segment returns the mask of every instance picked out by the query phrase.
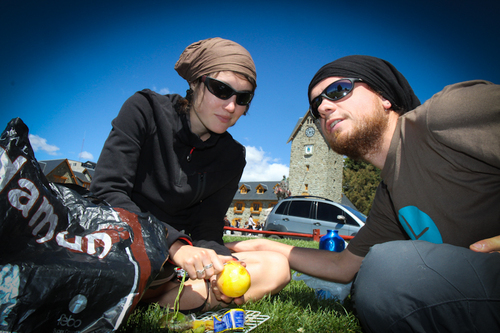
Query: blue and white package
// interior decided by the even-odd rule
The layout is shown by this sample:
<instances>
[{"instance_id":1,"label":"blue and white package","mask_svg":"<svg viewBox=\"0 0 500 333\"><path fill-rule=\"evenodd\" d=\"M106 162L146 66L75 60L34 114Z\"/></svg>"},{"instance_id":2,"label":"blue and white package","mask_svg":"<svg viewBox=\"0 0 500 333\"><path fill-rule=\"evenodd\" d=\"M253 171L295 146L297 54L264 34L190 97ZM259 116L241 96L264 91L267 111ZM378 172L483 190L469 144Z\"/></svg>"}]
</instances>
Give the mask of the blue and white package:
<instances>
[{"instance_id":1,"label":"blue and white package","mask_svg":"<svg viewBox=\"0 0 500 333\"><path fill-rule=\"evenodd\" d=\"M233 331L239 331L244 329L245 321L245 314L244 310L240 309L231 309L225 313L221 320L216 316L213 317L214 323L214 333L220 332Z\"/></svg>"}]
</instances>

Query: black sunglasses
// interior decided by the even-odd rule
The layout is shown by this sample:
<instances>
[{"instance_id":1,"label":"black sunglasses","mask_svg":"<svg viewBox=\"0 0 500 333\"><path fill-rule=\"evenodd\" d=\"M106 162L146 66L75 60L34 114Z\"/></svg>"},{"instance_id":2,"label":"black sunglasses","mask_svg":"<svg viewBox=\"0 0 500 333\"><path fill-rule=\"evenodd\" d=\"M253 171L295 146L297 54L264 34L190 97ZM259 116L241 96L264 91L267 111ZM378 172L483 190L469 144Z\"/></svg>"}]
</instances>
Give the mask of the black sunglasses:
<instances>
[{"instance_id":1,"label":"black sunglasses","mask_svg":"<svg viewBox=\"0 0 500 333\"><path fill-rule=\"evenodd\" d=\"M231 86L223 82L205 75L200 78L210 92L215 96L223 100L227 100L234 95L236 95L236 104L244 106L249 105L252 99L254 94L249 91L238 91L234 90Z\"/></svg>"},{"instance_id":2,"label":"black sunglasses","mask_svg":"<svg viewBox=\"0 0 500 333\"><path fill-rule=\"evenodd\" d=\"M312 116L316 119L321 118L318 109L322 102L324 97L332 101L337 101L343 98L349 94L353 90L355 82L362 82L362 79L354 78L343 78L335 81L325 88L321 94L314 98L310 102L310 112Z\"/></svg>"}]
</instances>

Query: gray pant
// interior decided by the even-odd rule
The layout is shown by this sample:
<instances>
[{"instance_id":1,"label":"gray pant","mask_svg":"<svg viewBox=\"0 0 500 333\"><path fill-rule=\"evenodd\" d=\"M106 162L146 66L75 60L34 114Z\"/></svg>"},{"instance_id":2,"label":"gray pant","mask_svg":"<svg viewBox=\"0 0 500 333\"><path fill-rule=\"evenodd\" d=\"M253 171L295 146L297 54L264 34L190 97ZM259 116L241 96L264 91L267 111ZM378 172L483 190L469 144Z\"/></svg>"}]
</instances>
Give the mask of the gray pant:
<instances>
[{"instance_id":1,"label":"gray pant","mask_svg":"<svg viewBox=\"0 0 500 333\"><path fill-rule=\"evenodd\" d=\"M500 253L476 253L468 249L445 244L434 244L422 241L395 241L373 246L363 261L354 284L353 295L358 315L365 332L500 332Z\"/></svg>"}]
</instances>

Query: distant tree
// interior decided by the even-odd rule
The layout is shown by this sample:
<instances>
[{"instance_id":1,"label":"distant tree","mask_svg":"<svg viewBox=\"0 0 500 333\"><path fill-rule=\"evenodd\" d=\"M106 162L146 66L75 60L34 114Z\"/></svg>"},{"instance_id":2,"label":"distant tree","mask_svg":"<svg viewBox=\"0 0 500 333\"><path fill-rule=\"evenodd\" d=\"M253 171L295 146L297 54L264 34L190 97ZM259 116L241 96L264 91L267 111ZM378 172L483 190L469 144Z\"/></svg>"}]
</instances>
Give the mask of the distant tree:
<instances>
[{"instance_id":1,"label":"distant tree","mask_svg":"<svg viewBox=\"0 0 500 333\"><path fill-rule=\"evenodd\" d=\"M380 170L371 164L360 161L353 160L349 158L345 158L344 162L343 177L343 192L347 197L359 211L367 215L370 211L377 187L381 181Z\"/></svg>"},{"instance_id":2,"label":"distant tree","mask_svg":"<svg viewBox=\"0 0 500 333\"><path fill-rule=\"evenodd\" d=\"M282 180L279 185L274 188L274 192L276 195L279 201L290 196L291 194L290 190L289 189L289 181L286 177L285 175L284 175Z\"/></svg>"}]
</instances>

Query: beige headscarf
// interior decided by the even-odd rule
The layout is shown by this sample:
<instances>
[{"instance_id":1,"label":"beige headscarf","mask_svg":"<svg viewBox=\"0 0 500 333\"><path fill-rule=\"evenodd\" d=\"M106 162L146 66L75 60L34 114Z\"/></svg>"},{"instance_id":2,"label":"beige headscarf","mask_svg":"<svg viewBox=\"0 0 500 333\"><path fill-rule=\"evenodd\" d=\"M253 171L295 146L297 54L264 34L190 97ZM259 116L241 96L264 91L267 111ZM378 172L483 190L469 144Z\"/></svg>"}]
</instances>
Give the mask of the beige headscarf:
<instances>
[{"instance_id":1,"label":"beige headscarf","mask_svg":"<svg viewBox=\"0 0 500 333\"><path fill-rule=\"evenodd\" d=\"M243 47L237 43L232 41L217 37L203 40L194 43L188 46L181 55L175 66L175 69L179 75L189 82L193 82L203 75L214 72L223 71L231 71L240 73L246 75L256 81L256 69L252 58L249 52Z\"/></svg>"}]
</instances>

